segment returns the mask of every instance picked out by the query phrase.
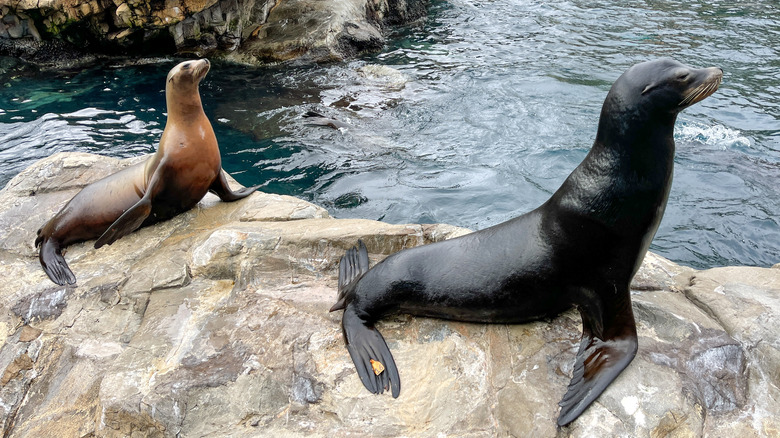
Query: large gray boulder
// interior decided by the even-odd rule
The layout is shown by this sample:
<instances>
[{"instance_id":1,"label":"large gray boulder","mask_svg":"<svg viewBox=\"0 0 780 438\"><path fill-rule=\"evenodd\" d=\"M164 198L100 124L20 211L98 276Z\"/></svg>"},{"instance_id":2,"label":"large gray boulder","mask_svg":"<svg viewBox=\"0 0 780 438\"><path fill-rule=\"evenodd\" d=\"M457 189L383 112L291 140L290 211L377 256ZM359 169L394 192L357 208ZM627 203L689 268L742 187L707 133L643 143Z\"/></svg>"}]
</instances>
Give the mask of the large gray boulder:
<instances>
[{"instance_id":1,"label":"large gray boulder","mask_svg":"<svg viewBox=\"0 0 780 438\"><path fill-rule=\"evenodd\" d=\"M169 221L137 231L98 251L88 242L71 246L65 256L78 278L78 287L58 287L41 270L32 244L36 230L84 185L133 162L83 154L57 154L24 170L0 192L0 359L0 420L5 436L211 436L574 436L774 436L780 429L780 296L780 269L735 267L696 272L649 253L634 282L632 295L639 333L638 357L587 411L570 426L556 431L557 403L566 390L580 335L580 320L575 310L551 320L521 325L470 324L404 316L390 318L379 323L397 362L403 383L400 398L371 395L361 384L342 341L339 312L327 313L336 296L337 262L344 251L362 237L374 262L398 250L460 235L469 231L446 225L393 225L374 221L332 219L324 209L292 197L258 193L236 203L223 203L210 194L196 208Z\"/></svg>"}]
</instances>

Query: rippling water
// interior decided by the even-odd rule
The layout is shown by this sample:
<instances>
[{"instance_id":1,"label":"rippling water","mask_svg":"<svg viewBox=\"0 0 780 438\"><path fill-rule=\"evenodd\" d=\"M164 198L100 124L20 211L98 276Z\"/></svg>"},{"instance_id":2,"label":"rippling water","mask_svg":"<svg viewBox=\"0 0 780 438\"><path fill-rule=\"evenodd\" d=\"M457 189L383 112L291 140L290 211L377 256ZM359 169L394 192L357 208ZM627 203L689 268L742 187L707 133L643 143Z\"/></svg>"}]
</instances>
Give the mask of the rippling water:
<instances>
[{"instance_id":1,"label":"rippling water","mask_svg":"<svg viewBox=\"0 0 780 438\"><path fill-rule=\"evenodd\" d=\"M327 207L335 217L361 217L396 222L444 222L480 229L529 211L545 201L586 154L594 138L600 106L612 82L633 63L668 56L693 66L719 66L725 70L724 83L715 95L685 111L678 119L675 179L664 219L651 249L681 263L699 268L735 264L767 266L780 262L780 44L780 5L775 1L706 3L683 1L558 1L453 1L432 3L428 21L399 30L383 53L353 62L323 66L247 68L216 63L201 87L205 107L217 131L225 168L244 184L263 183L265 191L296 195ZM59 151L87 151L125 157L153 151L165 122L164 79L172 59L134 67L102 66L79 72L38 73L7 59L0 61L0 186L35 160ZM301 114L313 109L350 125L341 131L307 125Z\"/></svg>"}]
</instances>

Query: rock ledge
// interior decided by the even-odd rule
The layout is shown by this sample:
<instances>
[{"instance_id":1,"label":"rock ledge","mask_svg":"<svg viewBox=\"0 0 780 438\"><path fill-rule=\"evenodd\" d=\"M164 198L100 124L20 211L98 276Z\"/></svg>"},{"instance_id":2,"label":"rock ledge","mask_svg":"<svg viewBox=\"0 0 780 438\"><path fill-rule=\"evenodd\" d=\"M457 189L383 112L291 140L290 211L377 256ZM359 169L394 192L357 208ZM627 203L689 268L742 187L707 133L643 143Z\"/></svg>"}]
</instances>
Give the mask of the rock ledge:
<instances>
[{"instance_id":1,"label":"rock ledge","mask_svg":"<svg viewBox=\"0 0 780 438\"><path fill-rule=\"evenodd\" d=\"M400 249L456 236L469 231L448 225L393 225L374 221L332 219L324 209L292 197L258 193L236 203L222 203L210 194L192 211L127 236L109 247L94 250L89 242L69 247L66 257L79 280L79 287L57 287L44 276L32 245L36 229L84 185L131 163L87 154L57 154L26 169L0 192L0 301L3 311L0 315L0 420L5 436L437 436L489 437L496 436L776 436L780 430L780 335L780 269L734 267L695 272L649 253L632 287L640 340L638 357L592 406L569 427L556 431L557 403L566 390L581 332L578 314L571 310L551 321L520 325L483 325L399 316L379 324L396 358L403 381L401 397L374 396L363 389L343 345L339 313L326 311L335 300L338 259L360 237L367 243L373 262Z\"/></svg>"}]
</instances>

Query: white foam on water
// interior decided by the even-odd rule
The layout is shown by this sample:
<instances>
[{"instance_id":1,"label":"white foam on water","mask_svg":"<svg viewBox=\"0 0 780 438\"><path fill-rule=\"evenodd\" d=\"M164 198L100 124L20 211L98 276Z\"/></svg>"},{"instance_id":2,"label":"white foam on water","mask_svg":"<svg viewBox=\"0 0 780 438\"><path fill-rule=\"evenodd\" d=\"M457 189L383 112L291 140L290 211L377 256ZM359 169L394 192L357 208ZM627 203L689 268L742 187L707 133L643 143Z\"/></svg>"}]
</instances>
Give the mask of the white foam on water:
<instances>
[{"instance_id":1,"label":"white foam on water","mask_svg":"<svg viewBox=\"0 0 780 438\"><path fill-rule=\"evenodd\" d=\"M708 125L690 122L685 122L678 124L675 128L675 138L679 140L684 140L692 142L696 142L712 146L716 146L724 150L730 147L738 146L743 147L750 147L752 143L750 139L742 135L740 131L729 128L722 125Z\"/></svg>"},{"instance_id":2,"label":"white foam on water","mask_svg":"<svg viewBox=\"0 0 780 438\"><path fill-rule=\"evenodd\" d=\"M88 107L71 113L62 114L62 117L67 118L94 118L99 116L110 115L118 115L127 114L132 111L123 111L105 110L92 107Z\"/></svg>"}]
</instances>

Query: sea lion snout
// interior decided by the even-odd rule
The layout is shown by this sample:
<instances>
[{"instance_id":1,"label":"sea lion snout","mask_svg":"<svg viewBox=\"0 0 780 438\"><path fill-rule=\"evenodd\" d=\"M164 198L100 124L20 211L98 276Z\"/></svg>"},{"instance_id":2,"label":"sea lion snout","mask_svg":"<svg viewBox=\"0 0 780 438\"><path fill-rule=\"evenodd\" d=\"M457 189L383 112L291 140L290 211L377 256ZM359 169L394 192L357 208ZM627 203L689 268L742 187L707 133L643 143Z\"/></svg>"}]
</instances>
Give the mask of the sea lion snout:
<instances>
[{"instance_id":1,"label":"sea lion snout","mask_svg":"<svg viewBox=\"0 0 780 438\"><path fill-rule=\"evenodd\" d=\"M194 76L198 81L202 79L209 72L210 68L210 64L209 60L205 58L195 62L194 71Z\"/></svg>"},{"instance_id":2,"label":"sea lion snout","mask_svg":"<svg viewBox=\"0 0 780 438\"><path fill-rule=\"evenodd\" d=\"M694 77L687 89L683 93L683 98L679 105L680 108L688 107L710 96L718 89L723 77L723 70L718 67L710 67L693 71Z\"/></svg>"}]
</instances>

